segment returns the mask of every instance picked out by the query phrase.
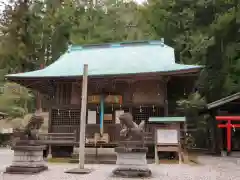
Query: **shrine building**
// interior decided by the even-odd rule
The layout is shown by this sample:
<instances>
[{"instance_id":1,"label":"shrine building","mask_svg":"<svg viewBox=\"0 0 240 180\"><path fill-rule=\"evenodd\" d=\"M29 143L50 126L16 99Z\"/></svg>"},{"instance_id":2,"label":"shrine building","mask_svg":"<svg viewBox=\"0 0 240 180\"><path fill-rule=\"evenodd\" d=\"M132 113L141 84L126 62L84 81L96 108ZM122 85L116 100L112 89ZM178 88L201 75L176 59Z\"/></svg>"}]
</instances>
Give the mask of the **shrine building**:
<instances>
[{"instance_id":1,"label":"shrine building","mask_svg":"<svg viewBox=\"0 0 240 180\"><path fill-rule=\"evenodd\" d=\"M176 101L184 97L193 91L194 83L202 67L197 65L188 65L176 63L174 49L163 43L163 41L139 41L135 42L130 42L99 44L95 45L69 46L68 50L58 59L50 65L42 69L29 72L14 74L10 74L6 76L8 80L37 91L46 96L50 96L49 123L49 133L71 133L76 132L76 143L78 142L80 125L81 96L81 92L83 69L83 64L88 64L88 93L86 128L86 146L94 146L93 139L100 134L104 134L106 138L106 146L113 147L117 145L119 139L120 125L116 118L123 112L131 112L137 123L143 120L148 121L150 117L157 117L176 116ZM153 124L147 122L146 131L152 133L154 128ZM67 143L59 144L55 146L65 146ZM150 139L148 144L152 145Z\"/></svg>"}]
</instances>

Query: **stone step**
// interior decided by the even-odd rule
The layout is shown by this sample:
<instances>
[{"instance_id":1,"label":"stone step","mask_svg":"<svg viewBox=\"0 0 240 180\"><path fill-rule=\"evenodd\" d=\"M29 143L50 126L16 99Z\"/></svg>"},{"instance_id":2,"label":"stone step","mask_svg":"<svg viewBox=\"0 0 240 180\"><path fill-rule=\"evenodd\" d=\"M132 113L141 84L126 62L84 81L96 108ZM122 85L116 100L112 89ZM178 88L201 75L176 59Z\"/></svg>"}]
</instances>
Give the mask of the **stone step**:
<instances>
[{"instance_id":1,"label":"stone step","mask_svg":"<svg viewBox=\"0 0 240 180\"><path fill-rule=\"evenodd\" d=\"M89 164L93 163L91 164L97 164L95 163L102 164L115 164L117 159L117 158L115 154L111 155L107 154L99 154L96 158L96 155L92 154L86 154L85 157L85 163ZM78 155L73 155L70 161L70 162L74 163L78 163Z\"/></svg>"},{"instance_id":2,"label":"stone step","mask_svg":"<svg viewBox=\"0 0 240 180\"><path fill-rule=\"evenodd\" d=\"M116 164L116 160L104 159L85 159L85 164ZM69 160L69 163L79 163L79 161L80 160L76 159L73 158Z\"/></svg>"},{"instance_id":3,"label":"stone step","mask_svg":"<svg viewBox=\"0 0 240 180\"><path fill-rule=\"evenodd\" d=\"M89 158L85 158L85 164L116 164L116 159L110 158L100 158L96 159L92 157L91 158L87 157ZM79 159L77 158L71 158L69 161L69 163L79 163ZM154 159L147 159L147 163L149 164L153 164L154 163Z\"/></svg>"},{"instance_id":4,"label":"stone step","mask_svg":"<svg viewBox=\"0 0 240 180\"><path fill-rule=\"evenodd\" d=\"M110 159L115 159L118 157L114 154L115 155L107 154L98 154L97 156L94 154L85 154L85 158L94 158L105 159L103 158ZM79 155L78 154L74 154L73 153L72 158L78 159Z\"/></svg>"},{"instance_id":5,"label":"stone step","mask_svg":"<svg viewBox=\"0 0 240 180\"><path fill-rule=\"evenodd\" d=\"M240 158L240 151L234 151L232 152L231 152L229 156L231 157L235 157Z\"/></svg>"}]
</instances>

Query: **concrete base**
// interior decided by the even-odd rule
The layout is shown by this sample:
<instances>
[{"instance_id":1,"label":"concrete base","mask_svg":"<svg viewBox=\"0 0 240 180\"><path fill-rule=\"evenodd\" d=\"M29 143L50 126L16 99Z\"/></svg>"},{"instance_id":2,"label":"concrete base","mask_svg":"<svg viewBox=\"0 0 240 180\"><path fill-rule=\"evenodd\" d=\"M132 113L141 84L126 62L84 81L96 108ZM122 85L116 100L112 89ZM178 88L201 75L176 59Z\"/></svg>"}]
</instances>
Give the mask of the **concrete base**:
<instances>
[{"instance_id":1,"label":"concrete base","mask_svg":"<svg viewBox=\"0 0 240 180\"><path fill-rule=\"evenodd\" d=\"M12 174L34 174L39 173L48 169L48 167L47 166L33 167L27 167L13 166L9 166L11 167L7 167L5 173Z\"/></svg>"},{"instance_id":2,"label":"concrete base","mask_svg":"<svg viewBox=\"0 0 240 180\"><path fill-rule=\"evenodd\" d=\"M113 172L114 175L119 177L128 178L132 177L135 178L150 177L152 175L151 170L147 168L147 169L140 168L136 167L128 168L120 167L122 168L118 167L120 168L116 168Z\"/></svg>"},{"instance_id":3,"label":"concrete base","mask_svg":"<svg viewBox=\"0 0 240 180\"><path fill-rule=\"evenodd\" d=\"M147 177L151 176L151 172L149 168L148 168L146 156L147 150L147 148L121 148L119 147L115 149L115 150L117 154L117 161L116 163L118 166L113 172L114 175L122 177Z\"/></svg>"},{"instance_id":4,"label":"concrete base","mask_svg":"<svg viewBox=\"0 0 240 180\"><path fill-rule=\"evenodd\" d=\"M71 169L64 172L66 173L75 174L89 174L94 170L92 169L85 169L87 168L82 169L78 168L73 168L75 169Z\"/></svg>"}]
</instances>

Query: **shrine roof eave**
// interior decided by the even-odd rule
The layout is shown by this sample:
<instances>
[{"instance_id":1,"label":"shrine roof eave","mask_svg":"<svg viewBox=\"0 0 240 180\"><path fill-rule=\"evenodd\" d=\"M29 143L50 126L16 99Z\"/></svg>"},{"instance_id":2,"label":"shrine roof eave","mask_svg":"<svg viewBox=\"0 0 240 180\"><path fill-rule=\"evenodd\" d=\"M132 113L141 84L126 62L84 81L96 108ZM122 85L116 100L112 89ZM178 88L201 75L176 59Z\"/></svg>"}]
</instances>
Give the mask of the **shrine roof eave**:
<instances>
[{"instance_id":1,"label":"shrine roof eave","mask_svg":"<svg viewBox=\"0 0 240 180\"><path fill-rule=\"evenodd\" d=\"M194 67L168 71L152 72L133 73L119 74L109 74L89 75L87 76L91 79L111 78L126 78L143 77L147 77L166 76L175 76L194 75L198 75L198 74L202 69L204 67L200 66L194 66ZM69 80L77 80L82 78L82 75L62 75L58 76L52 75L46 76L38 75L40 76L34 75L35 76L29 75L28 76L28 72L24 73L5 75L6 80L12 81L17 83L21 81L32 81L51 80L60 80L64 79ZM40 71L42 70L37 70Z\"/></svg>"},{"instance_id":2,"label":"shrine roof eave","mask_svg":"<svg viewBox=\"0 0 240 180\"><path fill-rule=\"evenodd\" d=\"M82 76L57 76L33 77L12 76L6 76L6 80L11 81L33 90L36 90L44 94L48 94L49 90L49 81L64 82L72 82L76 81L81 80ZM89 81L98 83L100 79L109 80L113 79L115 80L128 81L132 79L155 79L160 77L161 76L182 76L186 75L197 76L201 70L202 68L203 67L199 67L197 68L193 68L189 69L181 70L166 72L143 73L135 74L129 74L113 75L89 76Z\"/></svg>"},{"instance_id":3,"label":"shrine roof eave","mask_svg":"<svg viewBox=\"0 0 240 180\"><path fill-rule=\"evenodd\" d=\"M148 122L153 123L173 123L180 122L184 122L186 121L186 117L149 117L149 118Z\"/></svg>"},{"instance_id":4,"label":"shrine roof eave","mask_svg":"<svg viewBox=\"0 0 240 180\"><path fill-rule=\"evenodd\" d=\"M220 107L221 106L230 102L234 101L238 99L240 99L240 92L233 94L229 96L225 97L213 102L207 104L207 109L209 110Z\"/></svg>"}]
</instances>

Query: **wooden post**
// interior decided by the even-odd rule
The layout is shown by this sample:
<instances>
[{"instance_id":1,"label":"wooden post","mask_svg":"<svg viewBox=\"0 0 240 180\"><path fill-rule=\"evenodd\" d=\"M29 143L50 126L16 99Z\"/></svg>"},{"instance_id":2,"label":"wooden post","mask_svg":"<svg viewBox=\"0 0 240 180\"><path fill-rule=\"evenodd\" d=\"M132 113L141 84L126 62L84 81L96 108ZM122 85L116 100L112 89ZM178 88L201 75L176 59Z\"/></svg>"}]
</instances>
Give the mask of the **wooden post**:
<instances>
[{"instance_id":1,"label":"wooden post","mask_svg":"<svg viewBox=\"0 0 240 180\"><path fill-rule=\"evenodd\" d=\"M36 111L37 113L41 113L42 111L42 98L40 92L37 92L36 99L37 103L36 101ZM42 63L40 66L40 69L43 69L44 67Z\"/></svg>"},{"instance_id":2,"label":"wooden post","mask_svg":"<svg viewBox=\"0 0 240 180\"><path fill-rule=\"evenodd\" d=\"M183 142L182 146L183 145L182 149L183 147L183 161L189 162L189 158L187 149L186 145L187 147L186 139L187 141L187 132L188 134L187 123L185 122L183 123L184 129Z\"/></svg>"},{"instance_id":3,"label":"wooden post","mask_svg":"<svg viewBox=\"0 0 240 180\"><path fill-rule=\"evenodd\" d=\"M155 164L159 164L158 148L157 132L157 128L154 128L154 138L155 146L154 144L155 149L154 147L155 153Z\"/></svg>"},{"instance_id":4,"label":"wooden post","mask_svg":"<svg viewBox=\"0 0 240 180\"><path fill-rule=\"evenodd\" d=\"M182 164L183 161L182 154L181 139L181 135L180 128L181 130L180 123L179 123L177 124L176 124L178 132L178 150L179 164Z\"/></svg>"},{"instance_id":5,"label":"wooden post","mask_svg":"<svg viewBox=\"0 0 240 180\"><path fill-rule=\"evenodd\" d=\"M88 65L86 64L84 64L83 74L82 81L82 92L81 109L80 125L80 129L79 146L79 167L80 169L84 169L85 155L85 134L86 116L86 111L87 99L87 95L88 77Z\"/></svg>"},{"instance_id":6,"label":"wooden post","mask_svg":"<svg viewBox=\"0 0 240 180\"><path fill-rule=\"evenodd\" d=\"M37 102L36 111L37 113L41 113L42 111L42 106L41 95L38 91L37 94L36 100Z\"/></svg>"},{"instance_id":7,"label":"wooden post","mask_svg":"<svg viewBox=\"0 0 240 180\"><path fill-rule=\"evenodd\" d=\"M168 86L169 77L168 77L163 80L164 86L164 116L168 116L168 110L169 112L168 108L169 104L168 106L168 91L167 84Z\"/></svg>"}]
</instances>

